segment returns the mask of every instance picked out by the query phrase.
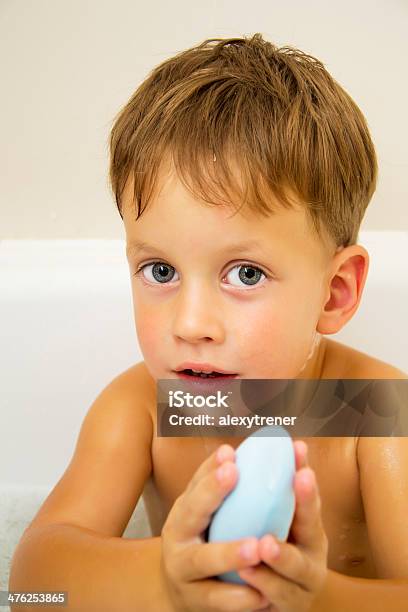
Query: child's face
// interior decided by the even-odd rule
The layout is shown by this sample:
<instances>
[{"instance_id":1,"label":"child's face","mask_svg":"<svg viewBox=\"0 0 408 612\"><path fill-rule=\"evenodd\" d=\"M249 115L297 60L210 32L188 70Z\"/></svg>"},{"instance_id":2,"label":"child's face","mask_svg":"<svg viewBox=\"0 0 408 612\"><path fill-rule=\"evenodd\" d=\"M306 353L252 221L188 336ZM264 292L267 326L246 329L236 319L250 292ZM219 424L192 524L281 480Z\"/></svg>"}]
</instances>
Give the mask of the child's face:
<instances>
[{"instance_id":1,"label":"child's face","mask_svg":"<svg viewBox=\"0 0 408 612\"><path fill-rule=\"evenodd\" d=\"M233 209L222 206L208 206L194 199L174 173L166 175L160 193L153 198L137 222L132 201L133 184L128 180L123 199L123 212L127 241L137 335L147 368L154 379L178 377L173 371L186 361L206 362L244 378L294 378L302 370L314 339L317 323L327 297L327 277L330 255L311 231L303 209L281 211L267 218L248 212L232 216ZM139 251L131 247L135 241L147 243L152 250ZM145 269L134 275L143 264ZM251 241L251 246L241 245Z\"/></svg>"}]
</instances>

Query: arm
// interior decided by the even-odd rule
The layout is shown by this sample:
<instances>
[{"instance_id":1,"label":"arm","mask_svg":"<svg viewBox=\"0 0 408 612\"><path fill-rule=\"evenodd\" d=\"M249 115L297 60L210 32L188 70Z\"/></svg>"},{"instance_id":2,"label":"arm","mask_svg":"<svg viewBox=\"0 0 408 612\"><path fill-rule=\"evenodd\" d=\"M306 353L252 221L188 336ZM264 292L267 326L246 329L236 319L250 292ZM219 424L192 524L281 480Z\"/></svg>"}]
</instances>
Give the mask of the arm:
<instances>
[{"instance_id":1,"label":"arm","mask_svg":"<svg viewBox=\"0 0 408 612\"><path fill-rule=\"evenodd\" d=\"M394 612L402 612L407 609L408 595L408 525L406 517L408 506L408 438L398 437L363 437L358 440L357 455L360 477L360 486L367 522L368 532L379 579L366 579L346 576L330 570L323 590L312 608L312 612L322 612L329 609L333 612L343 612L347 610L357 610L361 612L373 612L387 610Z\"/></svg>"},{"instance_id":2,"label":"arm","mask_svg":"<svg viewBox=\"0 0 408 612\"><path fill-rule=\"evenodd\" d=\"M121 538L152 468L151 459L152 422L148 407L153 401L138 364L113 380L94 401L83 422L73 457L67 469L23 535L14 554L10 571L9 590L23 591L60 590L68 591L68 610L101 610L116 612L133 609L157 610L153 601L159 599L162 610L167 611L159 582L160 538L133 540Z\"/></svg>"},{"instance_id":3,"label":"arm","mask_svg":"<svg viewBox=\"0 0 408 612\"><path fill-rule=\"evenodd\" d=\"M174 612L163 589L159 571L161 554L161 537L136 540L106 536L81 527L70 525L56 524L35 528L26 533L15 552L8 590L19 591L68 591L68 604L63 610L110 612L119 612L143 610L147 612ZM12 605L11 611L30 611L32 606ZM48 610L48 607L37 607L35 609Z\"/></svg>"}]
</instances>

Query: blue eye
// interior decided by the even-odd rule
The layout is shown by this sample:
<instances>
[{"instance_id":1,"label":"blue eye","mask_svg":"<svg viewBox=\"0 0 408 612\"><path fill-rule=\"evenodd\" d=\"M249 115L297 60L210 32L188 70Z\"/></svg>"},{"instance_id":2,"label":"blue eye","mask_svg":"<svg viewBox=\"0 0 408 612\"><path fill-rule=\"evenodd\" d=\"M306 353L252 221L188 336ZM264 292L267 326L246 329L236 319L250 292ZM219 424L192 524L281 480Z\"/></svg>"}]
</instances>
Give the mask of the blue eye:
<instances>
[{"instance_id":1,"label":"blue eye","mask_svg":"<svg viewBox=\"0 0 408 612\"><path fill-rule=\"evenodd\" d=\"M166 284L173 279L176 273L175 267L163 262L158 261L142 265L136 272L135 275L136 276L142 273L144 278L154 285L156 280L159 284ZM239 280L247 286L253 286L257 284L262 277L266 278L265 273L260 269L250 264L240 264L235 266L229 271L225 277L226 278L230 275L234 276L235 280ZM149 276L145 275L145 271L149 270ZM238 275L233 271L238 270Z\"/></svg>"},{"instance_id":2,"label":"blue eye","mask_svg":"<svg viewBox=\"0 0 408 612\"><path fill-rule=\"evenodd\" d=\"M153 279L157 280L161 284L165 284L167 281L172 280L176 269L172 266L163 262L154 262L152 263L143 265L135 274L138 274L148 268L152 267L152 271ZM145 278L150 281L154 283L151 278Z\"/></svg>"},{"instance_id":3,"label":"blue eye","mask_svg":"<svg viewBox=\"0 0 408 612\"><path fill-rule=\"evenodd\" d=\"M231 269L227 276L235 270L239 269L238 276L239 280L248 286L252 286L258 283L258 282L262 276L266 277L265 276L264 272L258 268L252 265L248 264L239 264ZM235 278L238 275L234 274Z\"/></svg>"}]
</instances>

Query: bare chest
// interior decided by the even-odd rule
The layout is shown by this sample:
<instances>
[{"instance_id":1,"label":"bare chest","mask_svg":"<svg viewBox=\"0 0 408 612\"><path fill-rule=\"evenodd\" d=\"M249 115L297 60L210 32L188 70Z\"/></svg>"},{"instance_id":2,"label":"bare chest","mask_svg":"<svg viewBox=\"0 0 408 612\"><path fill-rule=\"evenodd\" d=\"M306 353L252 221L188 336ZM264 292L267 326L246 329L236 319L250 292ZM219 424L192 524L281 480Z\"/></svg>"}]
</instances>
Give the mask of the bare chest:
<instances>
[{"instance_id":1,"label":"bare chest","mask_svg":"<svg viewBox=\"0 0 408 612\"><path fill-rule=\"evenodd\" d=\"M322 519L329 542L328 567L333 570L346 575L369 578L377 578L375 568L371 554L360 491L355 449L356 445L356 438L305 438L309 451L309 463L316 475L322 502ZM235 447L241 442L237 439L203 438L166 438L154 437L152 456L154 469L151 477L146 483L143 496L153 535L159 535L168 513L177 497L181 495L196 470L208 455L224 441Z\"/></svg>"}]
</instances>

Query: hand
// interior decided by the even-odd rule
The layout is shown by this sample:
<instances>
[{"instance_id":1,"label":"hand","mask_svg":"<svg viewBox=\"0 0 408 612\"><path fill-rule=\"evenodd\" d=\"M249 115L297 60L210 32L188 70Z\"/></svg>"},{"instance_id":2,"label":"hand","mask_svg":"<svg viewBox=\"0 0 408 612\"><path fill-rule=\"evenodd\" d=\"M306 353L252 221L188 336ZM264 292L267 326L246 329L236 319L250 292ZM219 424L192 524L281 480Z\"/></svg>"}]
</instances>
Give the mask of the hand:
<instances>
[{"instance_id":1,"label":"hand","mask_svg":"<svg viewBox=\"0 0 408 612\"><path fill-rule=\"evenodd\" d=\"M265 608L265 612L304 612L310 610L313 601L322 588L327 576L327 562L328 542L321 519L321 502L314 472L307 464L307 445L301 440L294 443L297 470L294 481L294 488L296 500L296 506L288 541L282 543L269 533L259 540L259 551L263 563L251 571L240 571L239 573L243 579L264 594L270 605ZM274 548L278 553L273 553Z\"/></svg>"},{"instance_id":2,"label":"hand","mask_svg":"<svg viewBox=\"0 0 408 612\"><path fill-rule=\"evenodd\" d=\"M261 609L268 605L268 601L254 587L222 582L214 577L224 572L241 569L260 563L259 542L255 537L229 542L205 542L203 535L210 522L211 516L219 506L224 498L234 487L238 479L238 472L235 462L235 451L231 446L223 444L200 465L183 494L177 498L169 514L162 530L161 539L162 544L161 575L171 603L177 612L214 612L229 611L238 612ZM241 546L245 541L250 545L249 553L246 557L242 555ZM217 475L217 469L222 465L224 476Z\"/></svg>"}]
</instances>

